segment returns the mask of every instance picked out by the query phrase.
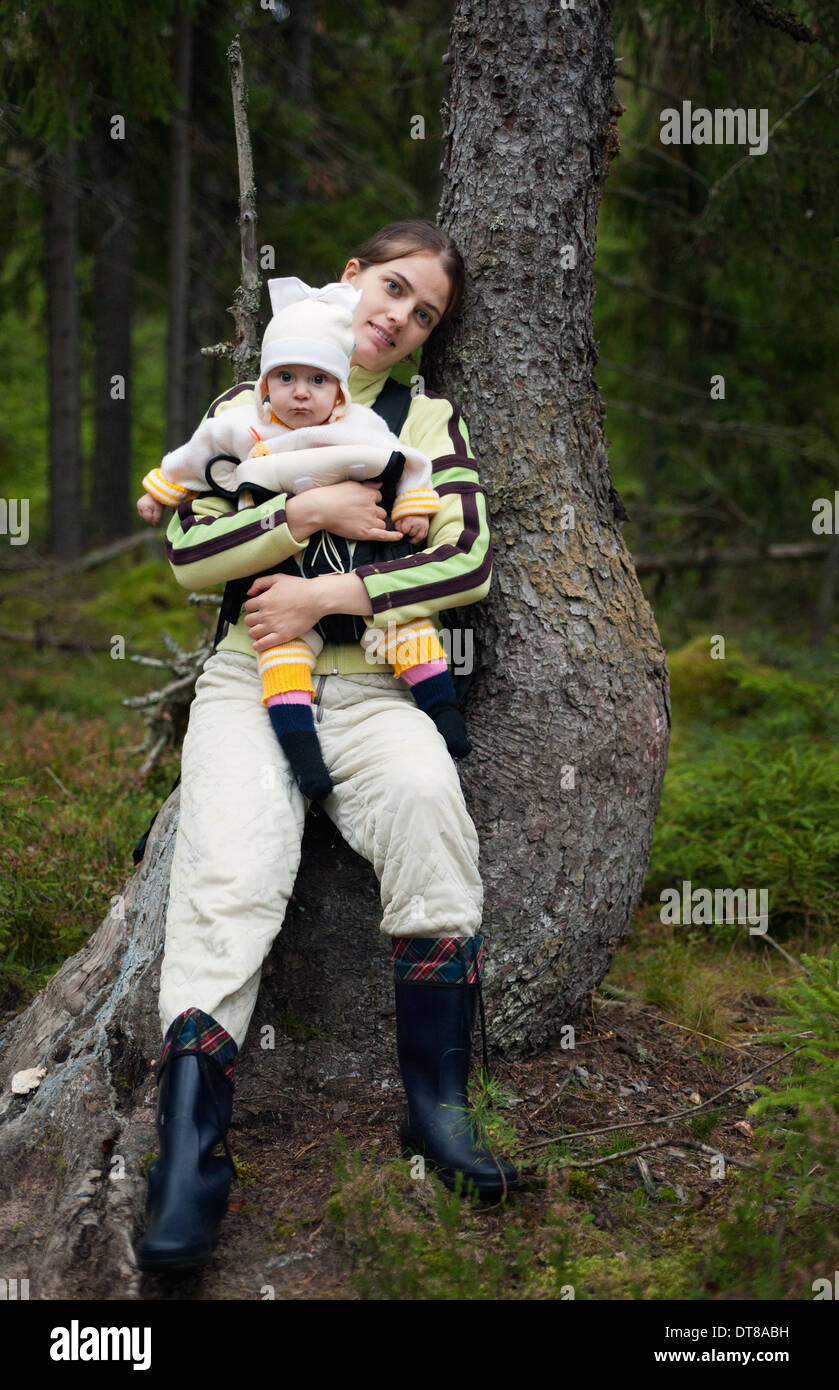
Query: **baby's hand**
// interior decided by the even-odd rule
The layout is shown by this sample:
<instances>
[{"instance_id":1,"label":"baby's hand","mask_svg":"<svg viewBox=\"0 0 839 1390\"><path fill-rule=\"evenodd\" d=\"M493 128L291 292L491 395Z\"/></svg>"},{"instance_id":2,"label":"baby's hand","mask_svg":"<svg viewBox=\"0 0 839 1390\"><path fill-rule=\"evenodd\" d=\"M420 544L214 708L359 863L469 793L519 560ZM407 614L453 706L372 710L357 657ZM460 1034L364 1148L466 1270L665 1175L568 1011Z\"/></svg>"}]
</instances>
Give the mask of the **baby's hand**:
<instances>
[{"instance_id":1,"label":"baby's hand","mask_svg":"<svg viewBox=\"0 0 839 1390\"><path fill-rule=\"evenodd\" d=\"M163 514L164 508L157 500L147 493L144 493L142 497L137 500L137 509L140 516L148 523L154 525L158 524Z\"/></svg>"},{"instance_id":2,"label":"baby's hand","mask_svg":"<svg viewBox=\"0 0 839 1390\"><path fill-rule=\"evenodd\" d=\"M395 529L399 530L411 543L415 544L425 539L428 533L429 526L428 517L421 515L400 518L393 523Z\"/></svg>"}]
</instances>

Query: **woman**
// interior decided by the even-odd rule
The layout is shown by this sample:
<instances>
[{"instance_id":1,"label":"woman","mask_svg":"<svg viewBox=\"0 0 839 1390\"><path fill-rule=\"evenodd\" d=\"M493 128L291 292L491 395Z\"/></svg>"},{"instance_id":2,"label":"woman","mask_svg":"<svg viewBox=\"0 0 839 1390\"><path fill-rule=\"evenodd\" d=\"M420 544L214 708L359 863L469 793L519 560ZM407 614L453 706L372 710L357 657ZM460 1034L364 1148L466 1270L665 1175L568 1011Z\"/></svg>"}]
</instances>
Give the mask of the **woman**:
<instances>
[{"instance_id":1,"label":"woman","mask_svg":"<svg viewBox=\"0 0 839 1390\"><path fill-rule=\"evenodd\" d=\"M492 556L487 507L463 420L449 398L428 393L413 397L399 437L430 455L442 505L432 518L425 547L384 563L358 563L369 542L404 542L399 532L387 530L380 483L351 481L272 499L235 512L226 500L210 495L183 502L167 529L167 552L178 582L190 590L256 575L240 618L231 622L199 678L183 748L180 818L172 866L160 998L164 1045L159 1072L161 1156L149 1169L149 1228L138 1255L144 1269L208 1263L227 1204L232 1164L225 1135L232 1115L233 1059L244 1040L257 996L262 964L282 923L298 870L307 803L297 786L262 705L255 653L295 638L320 622L327 639L315 666L318 737L335 786L321 804L352 848L372 862L381 886L382 932L392 937L397 1017L397 1050L409 1111L399 1133L405 1153L423 1153L450 1188L458 1171L482 1193L496 1194L517 1185L516 1170L474 1145L464 1111L473 1019L483 962L478 841L446 743L387 665L372 670L356 637L368 626L383 628L480 600L489 590ZM383 227L348 260L342 279L362 291L353 322L356 342L348 385L354 402L374 407L394 367L454 314L464 290L464 263L449 236L434 224L413 219ZM321 532L328 532L348 572L320 572L306 561L323 551ZM252 387L239 385L213 404L211 412L242 404ZM228 1159L210 1157L221 1139Z\"/></svg>"}]
</instances>

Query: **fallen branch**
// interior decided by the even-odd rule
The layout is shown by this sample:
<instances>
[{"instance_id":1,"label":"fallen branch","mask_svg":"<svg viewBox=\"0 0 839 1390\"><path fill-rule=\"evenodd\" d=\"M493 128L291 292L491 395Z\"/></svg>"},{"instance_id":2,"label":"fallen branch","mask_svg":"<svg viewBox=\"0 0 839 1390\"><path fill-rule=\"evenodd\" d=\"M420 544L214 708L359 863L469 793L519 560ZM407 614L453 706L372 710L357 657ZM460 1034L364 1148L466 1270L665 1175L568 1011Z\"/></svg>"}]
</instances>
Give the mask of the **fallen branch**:
<instances>
[{"instance_id":1,"label":"fallen branch","mask_svg":"<svg viewBox=\"0 0 839 1390\"><path fill-rule=\"evenodd\" d=\"M700 1104L671 1114L654 1117L647 1119L620 1122L590 1130L568 1133L522 1145L522 1149L537 1148L559 1142L564 1143L622 1129L643 1127L654 1124L671 1122L677 1119L696 1114L707 1107L715 1103L728 1093L743 1086L778 1063L806 1047L806 1042L801 1045L764 1064L746 1077L739 1079ZM672 1142L672 1137L666 1142Z\"/></svg>"},{"instance_id":2,"label":"fallen branch","mask_svg":"<svg viewBox=\"0 0 839 1390\"><path fill-rule=\"evenodd\" d=\"M153 529L146 529L121 538L102 547L93 550L75 560L59 563L55 562L46 556L41 556L29 546L26 554L13 564L0 564L0 572L14 572L20 569L44 569L50 578L58 578L94 568L141 546L159 542L159 535Z\"/></svg>"},{"instance_id":3,"label":"fallen branch","mask_svg":"<svg viewBox=\"0 0 839 1390\"><path fill-rule=\"evenodd\" d=\"M829 553L831 546L814 542L769 544L764 548L751 548L739 550L702 550L686 556L683 551L656 555L632 557L637 574L658 573L700 567L740 567L767 562L787 562L817 558L825 558Z\"/></svg>"},{"instance_id":4,"label":"fallen branch","mask_svg":"<svg viewBox=\"0 0 839 1390\"><path fill-rule=\"evenodd\" d=\"M726 1165L731 1164L756 1172L762 1172L759 1166L745 1160L734 1158L724 1154L720 1150L696 1140L680 1138L677 1142L687 1148L704 1153L712 1157L722 1157Z\"/></svg>"},{"instance_id":5,"label":"fallen branch","mask_svg":"<svg viewBox=\"0 0 839 1390\"><path fill-rule=\"evenodd\" d=\"M37 648L50 647L65 650L90 652L111 650L108 645L98 646L89 642L81 641L75 641L69 638L52 637L37 633L28 633L18 632L4 628L0 628L0 639L34 644Z\"/></svg>"},{"instance_id":6,"label":"fallen branch","mask_svg":"<svg viewBox=\"0 0 839 1390\"><path fill-rule=\"evenodd\" d=\"M146 739L141 748L147 755L140 769L142 775L147 774L156 764L166 749L178 745L185 732L196 681L212 648L212 641L207 637L190 653L183 649L165 630L161 635L170 653L169 658L154 658L137 655L130 658L139 664L168 669L174 678L161 688L140 696L124 697L122 702L126 707L142 711L146 727Z\"/></svg>"},{"instance_id":7,"label":"fallen branch","mask_svg":"<svg viewBox=\"0 0 839 1390\"><path fill-rule=\"evenodd\" d=\"M701 1151L716 1158L721 1157L725 1163L745 1168L757 1172L762 1172L759 1166L744 1160L729 1157L716 1148L696 1141L670 1135L665 1138L646 1142L629 1149L620 1150L607 1155L587 1160L564 1159L558 1160L557 1167L586 1168L598 1166L621 1159L635 1157L646 1152L676 1145L682 1145L687 1148ZM658 1197L657 1190L651 1188L652 1181L648 1166L639 1166L645 1188L651 1196ZM646 1168L647 1178L643 1175Z\"/></svg>"}]
</instances>

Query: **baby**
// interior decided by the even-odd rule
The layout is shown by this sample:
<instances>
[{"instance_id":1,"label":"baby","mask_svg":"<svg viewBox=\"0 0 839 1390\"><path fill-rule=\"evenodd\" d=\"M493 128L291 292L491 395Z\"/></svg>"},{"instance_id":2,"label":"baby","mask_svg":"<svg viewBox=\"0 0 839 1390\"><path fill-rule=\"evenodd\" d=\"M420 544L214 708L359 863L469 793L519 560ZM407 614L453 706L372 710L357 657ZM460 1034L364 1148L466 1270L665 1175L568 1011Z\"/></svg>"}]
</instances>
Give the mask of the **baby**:
<instances>
[{"instance_id":1,"label":"baby","mask_svg":"<svg viewBox=\"0 0 839 1390\"><path fill-rule=\"evenodd\" d=\"M391 513L394 525L415 545L428 535L428 516L439 509L440 497L431 485L432 463L424 453L400 442L376 412L352 403L347 383L354 344L352 320L361 292L342 282L314 290L295 277L269 281L273 316L264 336L254 406L233 407L203 421L187 443L170 453L142 480L146 492L136 505L145 521L158 524L164 507L209 489L244 506L252 504L251 486L261 497L354 479L378 478L396 451L405 461ZM324 641L313 628L298 638L257 654L265 706L301 792L312 801L327 796L334 786L321 754L312 716L312 671ZM454 756L465 756L471 749L437 631L428 618L396 626L389 641L381 629L369 628L360 640L368 653L393 664L395 677L404 677L418 706L433 719Z\"/></svg>"}]
</instances>

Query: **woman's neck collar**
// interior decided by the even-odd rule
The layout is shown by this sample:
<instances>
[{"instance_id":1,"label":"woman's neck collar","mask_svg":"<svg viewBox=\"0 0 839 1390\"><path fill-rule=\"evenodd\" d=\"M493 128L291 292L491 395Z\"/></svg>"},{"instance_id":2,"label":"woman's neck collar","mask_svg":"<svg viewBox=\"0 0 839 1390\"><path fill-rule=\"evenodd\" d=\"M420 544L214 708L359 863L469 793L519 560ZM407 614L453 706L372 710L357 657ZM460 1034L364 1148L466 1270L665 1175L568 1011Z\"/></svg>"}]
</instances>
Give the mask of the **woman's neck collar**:
<instances>
[{"instance_id":1,"label":"woman's neck collar","mask_svg":"<svg viewBox=\"0 0 839 1390\"><path fill-rule=\"evenodd\" d=\"M372 384L383 383L384 379L390 374L390 368L372 370L364 367L359 364L352 364L350 370L348 384L352 393L354 385L356 390Z\"/></svg>"}]
</instances>

